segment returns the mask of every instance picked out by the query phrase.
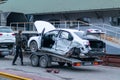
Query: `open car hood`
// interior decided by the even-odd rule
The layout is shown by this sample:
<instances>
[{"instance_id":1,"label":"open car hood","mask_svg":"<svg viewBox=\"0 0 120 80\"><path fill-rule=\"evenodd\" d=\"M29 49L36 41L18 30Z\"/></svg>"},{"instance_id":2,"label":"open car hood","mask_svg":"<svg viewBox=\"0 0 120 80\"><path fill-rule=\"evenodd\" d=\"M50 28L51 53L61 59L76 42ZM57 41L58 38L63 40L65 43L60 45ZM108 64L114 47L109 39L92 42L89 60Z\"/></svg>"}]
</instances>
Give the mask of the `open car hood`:
<instances>
[{"instance_id":1,"label":"open car hood","mask_svg":"<svg viewBox=\"0 0 120 80\"><path fill-rule=\"evenodd\" d=\"M49 31L56 29L55 28L51 23L44 21L35 21L35 23L34 24L38 32L38 33L42 33L43 29L45 29L44 33L48 32Z\"/></svg>"}]
</instances>

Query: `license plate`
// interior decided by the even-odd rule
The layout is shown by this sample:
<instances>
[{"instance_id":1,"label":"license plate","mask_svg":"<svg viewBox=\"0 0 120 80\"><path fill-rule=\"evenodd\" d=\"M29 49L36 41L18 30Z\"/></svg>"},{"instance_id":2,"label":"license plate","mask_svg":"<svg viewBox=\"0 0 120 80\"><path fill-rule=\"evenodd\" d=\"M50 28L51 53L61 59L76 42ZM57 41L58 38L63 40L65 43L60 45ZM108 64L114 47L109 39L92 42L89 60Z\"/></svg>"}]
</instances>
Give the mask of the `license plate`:
<instances>
[{"instance_id":1,"label":"license plate","mask_svg":"<svg viewBox=\"0 0 120 80\"><path fill-rule=\"evenodd\" d=\"M92 65L92 62L84 62L84 64L85 66L90 65Z\"/></svg>"}]
</instances>

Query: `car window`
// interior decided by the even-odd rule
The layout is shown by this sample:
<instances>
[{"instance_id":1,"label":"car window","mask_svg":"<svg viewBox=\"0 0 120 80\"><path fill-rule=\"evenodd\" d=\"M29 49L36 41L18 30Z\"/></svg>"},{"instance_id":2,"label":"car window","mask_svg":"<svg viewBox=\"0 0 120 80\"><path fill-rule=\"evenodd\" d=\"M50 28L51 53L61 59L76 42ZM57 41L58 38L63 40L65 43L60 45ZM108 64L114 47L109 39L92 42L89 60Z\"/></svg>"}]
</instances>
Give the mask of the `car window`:
<instances>
[{"instance_id":1,"label":"car window","mask_svg":"<svg viewBox=\"0 0 120 80\"><path fill-rule=\"evenodd\" d=\"M84 34L79 32L74 32L78 37L83 38L84 38Z\"/></svg>"},{"instance_id":2,"label":"car window","mask_svg":"<svg viewBox=\"0 0 120 80\"><path fill-rule=\"evenodd\" d=\"M47 37L45 36L55 36L56 37L57 36L59 31L55 30L53 31L48 32L43 36Z\"/></svg>"},{"instance_id":3,"label":"car window","mask_svg":"<svg viewBox=\"0 0 120 80\"><path fill-rule=\"evenodd\" d=\"M72 35L68 32L64 31L62 31L60 35L60 38L70 40L68 39L72 39Z\"/></svg>"},{"instance_id":4,"label":"car window","mask_svg":"<svg viewBox=\"0 0 120 80\"><path fill-rule=\"evenodd\" d=\"M8 27L0 27L0 32L2 32L11 33L12 31L12 29Z\"/></svg>"}]
</instances>

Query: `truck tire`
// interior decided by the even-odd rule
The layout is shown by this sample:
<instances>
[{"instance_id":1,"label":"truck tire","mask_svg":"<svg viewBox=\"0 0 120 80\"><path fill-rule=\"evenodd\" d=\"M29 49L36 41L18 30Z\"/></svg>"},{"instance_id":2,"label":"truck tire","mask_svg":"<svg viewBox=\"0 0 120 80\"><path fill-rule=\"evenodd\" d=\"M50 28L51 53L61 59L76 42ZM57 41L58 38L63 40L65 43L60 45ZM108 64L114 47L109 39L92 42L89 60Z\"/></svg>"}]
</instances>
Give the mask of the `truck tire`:
<instances>
[{"instance_id":1,"label":"truck tire","mask_svg":"<svg viewBox=\"0 0 120 80\"><path fill-rule=\"evenodd\" d=\"M31 59L31 62L32 66L38 66L39 57L36 55L32 55L30 59Z\"/></svg>"},{"instance_id":2,"label":"truck tire","mask_svg":"<svg viewBox=\"0 0 120 80\"><path fill-rule=\"evenodd\" d=\"M51 66L51 62L50 57L47 56L49 55L42 55L39 60L39 66L43 68L46 68Z\"/></svg>"},{"instance_id":3,"label":"truck tire","mask_svg":"<svg viewBox=\"0 0 120 80\"><path fill-rule=\"evenodd\" d=\"M65 62L58 62L59 66L64 66L65 64Z\"/></svg>"},{"instance_id":4,"label":"truck tire","mask_svg":"<svg viewBox=\"0 0 120 80\"><path fill-rule=\"evenodd\" d=\"M30 49L32 52L36 52L38 50L38 46L36 41L31 41L30 44Z\"/></svg>"}]
</instances>

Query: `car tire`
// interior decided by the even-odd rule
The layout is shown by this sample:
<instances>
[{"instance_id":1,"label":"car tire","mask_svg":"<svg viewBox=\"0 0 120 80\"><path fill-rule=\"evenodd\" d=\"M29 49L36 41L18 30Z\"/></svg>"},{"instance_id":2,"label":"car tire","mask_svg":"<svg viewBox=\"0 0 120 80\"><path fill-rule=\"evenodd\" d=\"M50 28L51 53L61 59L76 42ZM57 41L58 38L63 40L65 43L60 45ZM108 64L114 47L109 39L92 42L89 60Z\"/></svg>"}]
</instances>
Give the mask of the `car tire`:
<instances>
[{"instance_id":1,"label":"car tire","mask_svg":"<svg viewBox=\"0 0 120 80\"><path fill-rule=\"evenodd\" d=\"M38 45L36 41L31 41L30 44L30 49L32 52L36 52L38 49Z\"/></svg>"}]
</instances>

